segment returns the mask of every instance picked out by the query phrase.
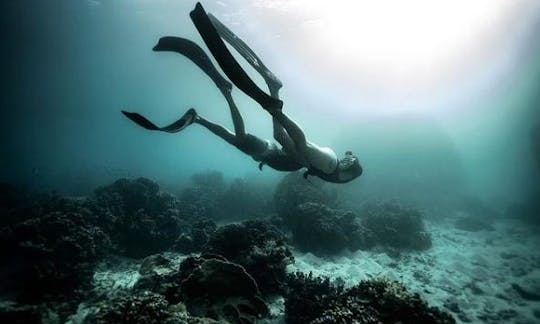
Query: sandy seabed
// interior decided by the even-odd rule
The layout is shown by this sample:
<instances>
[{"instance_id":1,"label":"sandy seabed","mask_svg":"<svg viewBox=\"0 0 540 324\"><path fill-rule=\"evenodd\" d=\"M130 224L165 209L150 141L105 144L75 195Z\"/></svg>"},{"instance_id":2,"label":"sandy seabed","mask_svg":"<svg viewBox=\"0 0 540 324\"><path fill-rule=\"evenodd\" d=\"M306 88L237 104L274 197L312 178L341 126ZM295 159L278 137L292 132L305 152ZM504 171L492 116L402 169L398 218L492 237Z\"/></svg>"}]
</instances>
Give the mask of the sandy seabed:
<instances>
[{"instance_id":1,"label":"sandy seabed","mask_svg":"<svg viewBox=\"0 0 540 324\"><path fill-rule=\"evenodd\" d=\"M498 221L494 226L494 230L488 231L469 232L456 229L451 221L432 223L426 221L427 230L432 234L433 246L427 251L407 253L392 257L383 252L359 251L328 259L321 259L309 253L296 255L296 263L290 266L290 271L305 271L334 278L342 278L349 286L361 280L379 276L386 276L403 282L410 291L419 293L430 305L439 307L452 313L458 322L467 323L540 323L540 237L537 233L538 229L517 221Z\"/></svg>"},{"instance_id":2,"label":"sandy seabed","mask_svg":"<svg viewBox=\"0 0 540 324\"><path fill-rule=\"evenodd\" d=\"M312 274L343 280L348 287L362 280L382 276L397 280L405 284L410 291L418 293L432 306L451 312L458 323L540 323L540 235L537 235L538 228L528 226L520 221L497 221L492 230L483 230L476 232L463 231L455 228L451 218L446 221L426 222L427 230L432 234L433 246L428 251L401 253L393 256L383 251L369 251L347 252L335 257L318 257L310 253L295 252L295 263L288 267L288 271L314 272ZM138 270L140 262L127 259L119 259L102 265L94 275L95 289L111 294L120 289L131 289L139 277ZM283 323L283 299L276 299L270 306L273 316L263 323ZM79 308L78 314L71 318L71 323L78 323L86 312L84 302ZM186 256L175 254L169 255L179 263Z\"/></svg>"}]
</instances>

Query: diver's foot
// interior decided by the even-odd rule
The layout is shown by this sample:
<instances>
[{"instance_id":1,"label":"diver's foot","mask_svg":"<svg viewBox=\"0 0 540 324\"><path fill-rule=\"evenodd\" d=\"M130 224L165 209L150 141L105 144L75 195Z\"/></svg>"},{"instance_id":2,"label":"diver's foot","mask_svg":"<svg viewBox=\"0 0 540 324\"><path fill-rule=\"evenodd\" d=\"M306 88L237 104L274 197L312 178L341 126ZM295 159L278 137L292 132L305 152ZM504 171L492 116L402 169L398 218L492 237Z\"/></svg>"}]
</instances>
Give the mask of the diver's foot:
<instances>
[{"instance_id":1,"label":"diver's foot","mask_svg":"<svg viewBox=\"0 0 540 324\"><path fill-rule=\"evenodd\" d=\"M189 110L185 112L183 116L175 122L165 127L159 129L159 130L171 133L175 133L181 131L193 123L197 115L195 109L191 108Z\"/></svg>"},{"instance_id":2,"label":"diver's foot","mask_svg":"<svg viewBox=\"0 0 540 324\"><path fill-rule=\"evenodd\" d=\"M177 131L180 131L184 129L193 123L197 115L196 111L194 108L190 108L181 118L178 122L178 127Z\"/></svg>"},{"instance_id":3,"label":"diver's foot","mask_svg":"<svg viewBox=\"0 0 540 324\"><path fill-rule=\"evenodd\" d=\"M282 113L282 106L276 107L268 106L270 107L265 107L263 108L271 114L269 115L276 116Z\"/></svg>"}]
</instances>

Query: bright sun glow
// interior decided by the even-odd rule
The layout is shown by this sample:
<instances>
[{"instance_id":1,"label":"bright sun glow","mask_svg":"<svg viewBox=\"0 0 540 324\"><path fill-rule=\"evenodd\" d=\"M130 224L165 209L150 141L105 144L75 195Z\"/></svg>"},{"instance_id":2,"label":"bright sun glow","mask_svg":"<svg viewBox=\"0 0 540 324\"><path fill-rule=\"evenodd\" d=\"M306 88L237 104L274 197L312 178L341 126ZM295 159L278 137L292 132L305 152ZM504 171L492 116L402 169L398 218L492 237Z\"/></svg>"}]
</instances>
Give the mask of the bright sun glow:
<instances>
[{"instance_id":1,"label":"bright sun glow","mask_svg":"<svg viewBox=\"0 0 540 324\"><path fill-rule=\"evenodd\" d=\"M504 32L505 22L516 13L516 8L526 0L454 0L450 1L434 0L290 0L269 0L263 2L267 5L303 18L303 24L300 28L305 29L305 35L317 35L317 37L306 37L303 41L306 50L322 53L318 59L324 56L329 64L329 71L338 68L358 75L358 71L384 82L425 84L438 79L447 78L453 71L469 69L467 65L482 55L486 55L486 48Z\"/></svg>"}]
</instances>

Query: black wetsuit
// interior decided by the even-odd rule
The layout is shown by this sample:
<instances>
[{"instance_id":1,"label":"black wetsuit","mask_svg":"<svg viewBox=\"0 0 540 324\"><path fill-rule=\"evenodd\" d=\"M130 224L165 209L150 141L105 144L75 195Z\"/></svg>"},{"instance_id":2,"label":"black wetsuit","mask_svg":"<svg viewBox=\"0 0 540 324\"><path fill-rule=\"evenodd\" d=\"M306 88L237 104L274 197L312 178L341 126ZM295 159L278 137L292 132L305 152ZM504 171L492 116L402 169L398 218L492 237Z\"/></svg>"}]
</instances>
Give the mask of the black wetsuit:
<instances>
[{"instance_id":1,"label":"black wetsuit","mask_svg":"<svg viewBox=\"0 0 540 324\"><path fill-rule=\"evenodd\" d=\"M269 142L250 134L247 134L239 139L235 145L242 152L250 156L257 161L261 162L260 167L265 164L278 171L295 171L301 169L302 165L296 162L294 158L283 150L278 148L269 148Z\"/></svg>"}]
</instances>

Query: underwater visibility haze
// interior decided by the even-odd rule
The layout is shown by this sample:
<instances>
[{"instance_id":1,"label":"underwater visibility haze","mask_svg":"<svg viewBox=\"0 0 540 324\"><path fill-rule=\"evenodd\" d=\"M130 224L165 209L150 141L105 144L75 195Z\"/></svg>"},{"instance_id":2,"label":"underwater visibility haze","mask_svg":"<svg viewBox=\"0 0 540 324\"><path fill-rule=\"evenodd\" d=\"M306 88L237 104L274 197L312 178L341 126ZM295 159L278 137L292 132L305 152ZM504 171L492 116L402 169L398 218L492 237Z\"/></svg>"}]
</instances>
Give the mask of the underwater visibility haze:
<instances>
[{"instance_id":1,"label":"underwater visibility haze","mask_svg":"<svg viewBox=\"0 0 540 324\"><path fill-rule=\"evenodd\" d=\"M532 0L379 1L239 0L208 1L164 0L7 1L0 3L2 47L0 58L2 81L0 147L0 322L5 323L364 323L540 323L540 2Z\"/></svg>"}]
</instances>

